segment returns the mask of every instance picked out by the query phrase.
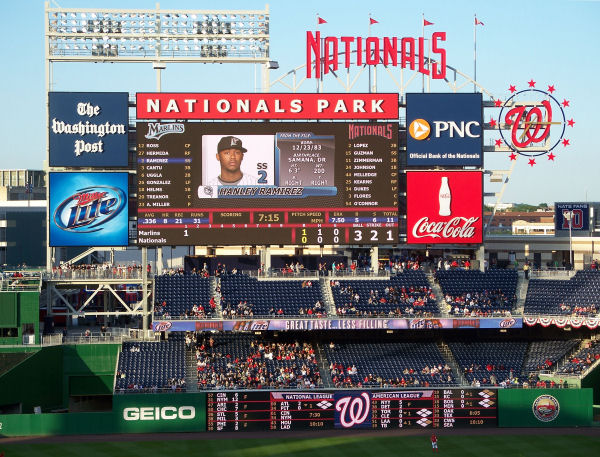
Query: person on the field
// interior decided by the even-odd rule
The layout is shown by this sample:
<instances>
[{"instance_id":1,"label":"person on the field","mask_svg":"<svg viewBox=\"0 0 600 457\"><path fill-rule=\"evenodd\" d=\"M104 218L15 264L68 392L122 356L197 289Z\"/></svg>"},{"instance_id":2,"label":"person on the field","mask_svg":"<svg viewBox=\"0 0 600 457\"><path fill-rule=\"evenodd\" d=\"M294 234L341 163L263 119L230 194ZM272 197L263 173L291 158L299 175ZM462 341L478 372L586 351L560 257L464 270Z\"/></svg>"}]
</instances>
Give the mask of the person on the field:
<instances>
[{"instance_id":1,"label":"person on the field","mask_svg":"<svg viewBox=\"0 0 600 457\"><path fill-rule=\"evenodd\" d=\"M439 452L438 448L437 437L435 434L432 434L431 437L431 443L433 452Z\"/></svg>"}]
</instances>

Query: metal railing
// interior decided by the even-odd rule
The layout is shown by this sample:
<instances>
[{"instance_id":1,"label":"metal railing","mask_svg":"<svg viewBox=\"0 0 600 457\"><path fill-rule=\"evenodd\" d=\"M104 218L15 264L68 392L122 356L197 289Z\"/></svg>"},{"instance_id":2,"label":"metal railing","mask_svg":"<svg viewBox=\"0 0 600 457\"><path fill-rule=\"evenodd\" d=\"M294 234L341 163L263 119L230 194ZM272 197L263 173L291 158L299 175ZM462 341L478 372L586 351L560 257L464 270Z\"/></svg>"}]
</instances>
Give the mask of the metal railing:
<instances>
[{"instance_id":1,"label":"metal railing","mask_svg":"<svg viewBox=\"0 0 600 457\"><path fill-rule=\"evenodd\" d=\"M60 269L54 270L50 273L44 273L43 277L47 280L74 280L81 279L85 280L94 279L115 279L119 280L136 279L142 279L142 268L129 268L125 267L109 268L98 267L100 268L80 269ZM147 277L151 278L151 274Z\"/></svg>"},{"instance_id":2,"label":"metal railing","mask_svg":"<svg viewBox=\"0 0 600 457\"><path fill-rule=\"evenodd\" d=\"M569 270L562 268L558 267L554 269L542 270L531 270L530 278L537 279L563 279L567 280L576 275L576 270Z\"/></svg>"},{"instance_id":3,"label":"metal railing","mask_svg":"<svg viewBox=\"0 0 600 457\"><path fill-rule=\"evenodd\" d=\"M142 340L144 337L144 331L139 329L119 328L111 328L110 331L86 331L79 333L70 332L65 335L58 333L46 335L42 335L42 346L49 346L73 344L106 344L115 343L120 344L124 341L137 340ZM146 340L158 340L160 336L149 329L146 333Z\"/></svg>"}]
</instances>

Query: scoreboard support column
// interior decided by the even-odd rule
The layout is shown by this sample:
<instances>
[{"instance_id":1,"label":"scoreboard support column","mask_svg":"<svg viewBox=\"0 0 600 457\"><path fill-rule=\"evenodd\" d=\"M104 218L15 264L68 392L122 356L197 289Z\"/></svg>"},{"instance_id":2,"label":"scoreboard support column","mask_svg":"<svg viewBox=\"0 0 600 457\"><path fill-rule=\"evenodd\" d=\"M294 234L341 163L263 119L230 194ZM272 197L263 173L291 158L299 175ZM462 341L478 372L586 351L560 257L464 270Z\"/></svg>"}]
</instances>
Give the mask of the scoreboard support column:
<instances>
[{"instance_id":1,"label":"scoreboard support column","mask_svg":"<svg viewBox=\"0 0 600 457\"><path fill-rule=\"evenodd\" d=\"M378 246L373 246L371 249L371 267L373 272L377 273L379 268L379 259Z\"/></svg>"}]
</instances>

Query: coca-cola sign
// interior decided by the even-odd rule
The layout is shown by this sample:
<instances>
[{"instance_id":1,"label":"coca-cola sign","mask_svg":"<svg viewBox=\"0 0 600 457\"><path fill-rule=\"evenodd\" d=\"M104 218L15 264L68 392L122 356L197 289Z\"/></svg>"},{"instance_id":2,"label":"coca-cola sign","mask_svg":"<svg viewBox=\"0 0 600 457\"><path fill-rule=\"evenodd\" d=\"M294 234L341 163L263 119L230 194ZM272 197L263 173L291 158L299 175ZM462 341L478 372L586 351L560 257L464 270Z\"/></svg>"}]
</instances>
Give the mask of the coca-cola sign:
<instances>
[{"instance_id":1,"label":"coca-cola sign","mask_svg":"<svg viewBox=\"0 0 600 457\"><path fill-rule=\"evenodd\" d=\"M445 171L427 172L407 172L407 242L415 244L435 244L482 243L482 172Z\"/></svg>"}]
</instances>

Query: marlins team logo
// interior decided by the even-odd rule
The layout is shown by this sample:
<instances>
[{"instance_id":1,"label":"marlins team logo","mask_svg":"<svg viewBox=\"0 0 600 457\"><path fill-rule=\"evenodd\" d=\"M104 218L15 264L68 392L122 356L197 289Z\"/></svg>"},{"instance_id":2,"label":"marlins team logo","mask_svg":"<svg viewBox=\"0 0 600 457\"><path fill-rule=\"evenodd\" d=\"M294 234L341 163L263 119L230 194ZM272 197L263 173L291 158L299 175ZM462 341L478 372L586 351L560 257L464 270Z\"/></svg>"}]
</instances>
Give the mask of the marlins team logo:
<instances>
[{"instance_id":1,"label":"marlins team logo","mask_svg":"<svg viewBox=\"0 0 600 457\"><path fill-rule=\"evenodd\" d=\"M537 397L532 406L532 410L534 415L539 421L544 422L548 422L552 421L558 417L560 409L559 401L554 397L550 395L542 395Z\"/></svg>"},{"instance_id":2,"label":"marlins team logo","mask_svg":"<svg viewBox=\"0 0 600 457\"><path fill-rule=\"evenodd\" d=\"M503 143L511 150L510 159L516 160L518 154L529 158L528 164L533 167L536 163L536 157L546 155L549 160L554 161L556 149L560 144L564 148L570 145L570 141L567 137L567 127L573 127L575 122L572 118L567 120L565 109L570 106L570 101L565 99L561 102L554 96L555 86L549 84L546 91L534 88L537 84L533 79L528 82L528 88L519 91L514 84L509 86L511 96L505 101L498 99L494 101L495 106L501 108L498 118L490 120L489 126L498 130L501 138L495 140L495 146L501 147Z\"/></svg>"},{"instance_id":3,"label":"marlins team logo","mask_svg":"<svg viewBox=\"0 0 600 457\"><path fill-rule=\"evenodd\" d=\"M102 230L102 226L115 217L121 212L126 205L127 201L124 191L118 188L109 186L94 186L80 189L60 203L54 213L53 218L55 225L62 230L71 232L84 233L96 232Z\"/></svg>"},{"instance_id":4,"label":"marlins team logo","mask_svg":"<svg viewBox=\"0 0 600 457\"><path fill-rule=\"evenodd\" d=\"M409 133L413 139L421 141L426 139L429 137L431 130L430 124L426 120L422 119L416 119L411 122L409 129Z\"/></svg>"},{"instance_id":5,"label":"marlins team logo","mask_svg":"<svg viewBox=\"0 0 600 457\"><path fill-rule=\"evenodd\" d=\"M179 134L184 133L185 129L184 124L180 123L170 123L166 124L156 123L148 123L148 132L145 136L146 139L159 139L166 134L175 133Z\"/></svg>"}]
</instances>

